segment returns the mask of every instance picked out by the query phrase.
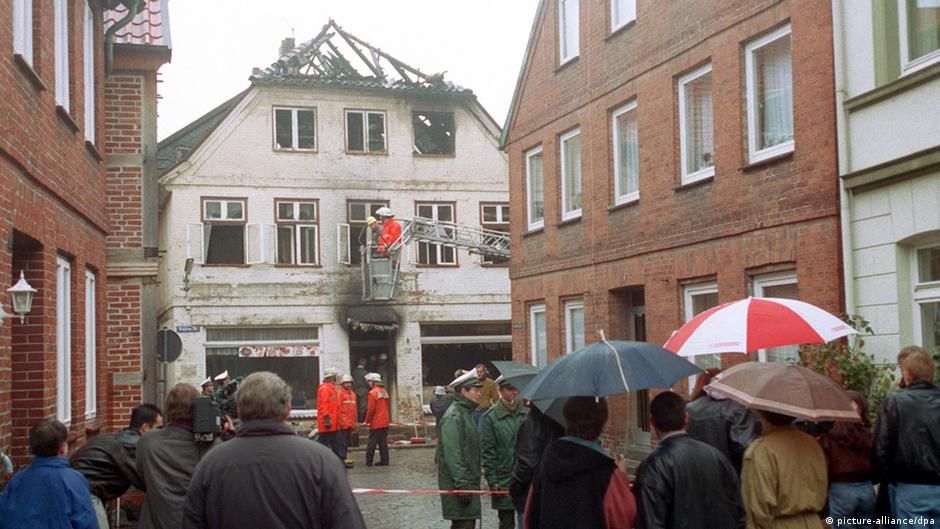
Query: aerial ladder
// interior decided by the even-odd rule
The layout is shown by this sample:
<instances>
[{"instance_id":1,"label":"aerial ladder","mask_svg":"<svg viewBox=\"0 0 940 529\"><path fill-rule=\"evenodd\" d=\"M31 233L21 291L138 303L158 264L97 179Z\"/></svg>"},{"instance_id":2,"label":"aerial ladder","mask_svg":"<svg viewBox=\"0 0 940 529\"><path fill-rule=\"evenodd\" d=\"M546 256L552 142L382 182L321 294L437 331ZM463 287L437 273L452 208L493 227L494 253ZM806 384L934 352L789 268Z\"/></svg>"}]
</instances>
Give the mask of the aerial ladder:
<instances>
[{"instance_id":1,"label":"aerial ladder","mask_svg":"<svg viewBox=\"0 0 940 529\"><path fill-rule=\"evenodd\" d=\"M363 301L390 301L397 299L400 289L400 277L401 255L404 248L412 242L425 242L468 251L472 254L501 258L510 258L510 237L508 233L476 226L464 225L415 216L412 220L398 220L403 224L401 234L398 239L391 244L385 252L379 252L377 242L371 240L371 232L367 236L367 244L361 244L363 293Z\"/></svg>"}]
</instances>

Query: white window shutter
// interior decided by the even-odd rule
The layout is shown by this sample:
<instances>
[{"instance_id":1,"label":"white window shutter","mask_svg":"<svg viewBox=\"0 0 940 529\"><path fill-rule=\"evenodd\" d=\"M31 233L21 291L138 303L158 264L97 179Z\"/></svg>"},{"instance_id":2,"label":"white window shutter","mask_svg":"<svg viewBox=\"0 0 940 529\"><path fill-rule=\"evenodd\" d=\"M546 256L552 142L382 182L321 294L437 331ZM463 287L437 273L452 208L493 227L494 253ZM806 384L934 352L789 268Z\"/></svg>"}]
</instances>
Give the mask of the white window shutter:
<instances>
[{"instance_id":1,"label":"white window shutter","mask_svg":"<svg viewBox=\"0 0 940 529\"><path fill-rule=\"evenodd\" d=\"M203 264L205 252L204 245L204 231L203 224L199 223L190 223L187 227L186 248L187 258L193 258L195 264Z\"/></svg>"},{"instance_id":2,"label":"white window shutter","mask_svg":"<svg viewBox=\"0 0 940 529\"><path fill-rule=\"evenodd\" d=\"M269 264L275 264L276 256L276 225L272 224L261 224L261 250L262 254L261 258L262 262Z\"/></svg>"},{"instance_id":3,"label":"white window shutter","mask_svg":"<svg viewBox=\"0 0 940 529\"><path fill-rule=\"evenodd\" d=\"M261 224L247 224L245 228L246 242L246 265L259 264L263 262L263 233Z\"/></svg>"},{"instance_id":4,"label":"white window shutter","mask_svg":"<svg viewBox=\"0 0 940 529\"><path fill-rule=\"evenodd\" d=\"M342 223L337 225L337 254L339 263L348 265L351 263L350 256L351 251L350 236L350 225Z\"/></svg>"}]
</instances>

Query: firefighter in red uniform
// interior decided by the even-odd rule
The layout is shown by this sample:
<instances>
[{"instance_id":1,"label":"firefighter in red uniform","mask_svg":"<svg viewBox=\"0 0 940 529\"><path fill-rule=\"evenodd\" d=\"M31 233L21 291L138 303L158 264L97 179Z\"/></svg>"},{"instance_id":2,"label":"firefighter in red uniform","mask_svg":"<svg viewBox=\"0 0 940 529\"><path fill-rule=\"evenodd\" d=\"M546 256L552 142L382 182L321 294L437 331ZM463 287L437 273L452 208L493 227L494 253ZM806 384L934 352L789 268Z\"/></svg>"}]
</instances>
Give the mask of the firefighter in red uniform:
<instances>
[{"instance_id":1,"label":"firefighter in red uniform","mask_svg":"<svg viewBox=\"0 0 940 529\"><path fill-rule=\"evenodd\" d=\"M339 434L340 422L339 418L340 406L338 391L336 385L338 370L331 367L325 369L323 381L318 388L317 395L317 420L319 441L343 459L341 455L342 448L340 444Z\"/></svg>"},{"instance_id":2,"label":"firefighter in red uniform","mask_svg":"<svg viewBox=\"0 0 940 529\"><path fill-rule=\"evenodd\" d=\"M373 466L374 451L378 446L380 458L376 466L387 466L389 462L387 439L388 435L390 411L390 399L380 375L376 373L368 373L366 379L371 387L368 394L367 409L364 422L369 425L369 435L366 453L366 466Z\"/></svg>"},{"instance_id":3,"label":"firefighter in red uniform","mask_svg":"<svg viewBox=\"0 0 940 529\"><path fill-rule=\"evenodd\" d=\"M381 222L381 232L378 243L378 252L384 255L389 256L389 247L398 240L401 234L402 229L400 223L394 219L394 214L387 206L377 209L376 214Z\"/></svg>"},{"instance_id":4,"label":"firefighter in red uniform","mask_svg":"<svg viewBox=\"0 0 940 529\"><path fill-rule=\"evenodd\" d=\"M353 380L352 376L348 374L344 374L341 379L341 385L339 389L340 413L340 431L339 435L343 437L344 449L341 457L343 458L347 468L352 468L354 464L352 460L348 458L348 448L352 443L353 432L357 426L357 397L353 389Z\"/></svg>"}]
</instances>

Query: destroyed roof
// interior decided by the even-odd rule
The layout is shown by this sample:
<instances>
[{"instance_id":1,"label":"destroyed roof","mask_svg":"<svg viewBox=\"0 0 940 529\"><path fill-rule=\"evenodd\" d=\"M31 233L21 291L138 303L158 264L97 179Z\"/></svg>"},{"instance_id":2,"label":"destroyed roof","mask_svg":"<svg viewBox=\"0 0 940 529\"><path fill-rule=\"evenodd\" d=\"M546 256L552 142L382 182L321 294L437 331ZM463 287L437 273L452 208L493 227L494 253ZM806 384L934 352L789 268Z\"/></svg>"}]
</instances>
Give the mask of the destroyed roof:
<instances>
[{"instance_id":1,"label":"destroyed roof","mask_svg":"<svg viewBox=\"0 0 940 529\"><path fill-rule=\"evenodd\" d=\"M266 69L256 69L250 79L255 84L307 85L385 90L408 93L466 96L473 96L472 91L444 80L444 73L427 74L403 62L345 31L331 19L316 37L296 47L282 56Z\"/></svg>"},{"instance_id":2,"label":"destroyed roof","mask_svg":"<svg viewBox=\"0 0 940 529\"><path fill-rule=\"evenodd\" d=\"M156 163L158 176L162 176L182 162L188 159L192 154L224 119L232 109L238 105L247 93L249 89L246 89L173 134L167 138L159 142Z\"/></svg>"},{"instance_id":3,"label":"destroyed roof","mask_svg":"<svg viewBox=\"0 0 940 529\"><path fill-rule=\"evenodd\" d=\"M141 0L142 4L140 11L128 24L118 29L113 38L113 42L117 44L130 44L171 47L167 0ZM117 3L114 9L104 9L104 30L106 31L124 19L128 14L128 8L122 3Z\"/></svg>"}]
</instances>

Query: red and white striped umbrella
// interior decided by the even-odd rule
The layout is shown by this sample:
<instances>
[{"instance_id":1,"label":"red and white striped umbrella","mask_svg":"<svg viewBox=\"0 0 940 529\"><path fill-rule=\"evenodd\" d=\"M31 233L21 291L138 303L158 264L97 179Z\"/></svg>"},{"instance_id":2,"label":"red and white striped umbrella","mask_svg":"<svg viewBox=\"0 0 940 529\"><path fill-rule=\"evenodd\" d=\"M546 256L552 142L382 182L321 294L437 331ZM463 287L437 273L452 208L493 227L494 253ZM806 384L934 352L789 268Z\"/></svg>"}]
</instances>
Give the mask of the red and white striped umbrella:
<instances>
[{"instance_id":1,"label":"red and white striped umbrella","mask_svg":"<svg viewBox=\"0 0 940 529\"><path fill-rule=\"evenodd\" d=\"M829 313L809 303L791 299L750 297L745 299L721 305L700 313L675 332L663 347L685 357L716 353L746 353L766 348L815 343L824 343L856 332L852 327Z\"/></svg>"}]
</instances>

